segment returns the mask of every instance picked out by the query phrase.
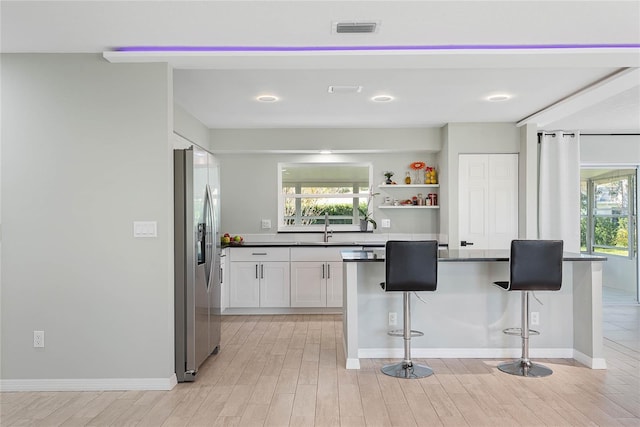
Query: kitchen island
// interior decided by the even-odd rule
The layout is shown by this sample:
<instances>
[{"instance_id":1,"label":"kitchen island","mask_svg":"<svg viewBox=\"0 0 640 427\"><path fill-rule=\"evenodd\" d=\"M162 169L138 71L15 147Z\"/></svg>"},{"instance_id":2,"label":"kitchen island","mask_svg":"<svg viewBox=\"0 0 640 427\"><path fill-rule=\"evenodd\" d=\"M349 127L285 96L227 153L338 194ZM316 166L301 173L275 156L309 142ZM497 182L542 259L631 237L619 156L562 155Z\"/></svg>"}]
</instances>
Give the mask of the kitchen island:
<instances>
[{"instance_id":1,"label":"kitchen island","mask_svg":"<svg viewBox=\"0 0 640 427\"><path fill-rule=\"evenodd\" d=\"M503 334L502 329L520 326L520 292L507 292L493 285L494 281L509 280L509 251L459 250L440 250L439 254L438 273L438 287L436 291L418 293L424 302L412 295L412 328L424 332L424 336L411 339L413 358L519 358L521 350L520 338ZM560 291L535 293L542 305L531 299L531 311L539 314L540 323L531 327L542 334L531 338L530 354L532 358L572 358L593 369L606 369L602 339L602 263L607 258L582 254L564 253L563 284ZM389 325L390 313L396 313L396 319L402 319L402 293L385 293L379 285L385 277L384 249L342 251L343 268L344 346L347 369L360 369L360 358L401 358L403 353L403 339L386 335L389 330L402 328L401 320L395 325Z\"/></svg>"}]
</instances>

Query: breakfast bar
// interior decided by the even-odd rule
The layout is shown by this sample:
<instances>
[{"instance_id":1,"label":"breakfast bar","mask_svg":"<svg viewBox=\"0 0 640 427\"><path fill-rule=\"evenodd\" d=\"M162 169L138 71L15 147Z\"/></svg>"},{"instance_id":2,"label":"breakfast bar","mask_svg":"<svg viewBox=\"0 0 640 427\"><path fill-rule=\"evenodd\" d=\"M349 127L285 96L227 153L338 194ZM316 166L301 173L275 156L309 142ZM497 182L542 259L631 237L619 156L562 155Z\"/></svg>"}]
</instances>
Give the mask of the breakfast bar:
<instances>
[{"instance_id":1,"label":"breakfast bar","mask_svg":"<svg viewBox=\"0 0 640 427\"><path fill-rule=\"evenodd\" d=\"M444 249L439 252L437 291L417 294L420 299L412 297L412 327L423 332L424 336L413 339L412 356L419 358L518 358L521 350L519 338L503 334L502 329L520 325L520 296L516 293L503 291L492 283L509 279L509 250L454 250ZM605 257L565 252L563 258L563 285L558 292L537 292L531 304L531 311L538 313L539 324L531 325L542 334L531 339L531 358L571 358L593 369L606 369L602 339L602 263ZM402 358L402 339L386 335L389 330L401 328L402 296L386 293L378 286L385 278L385 249L342 250L343 268L344 346L347 369L360 369L360 358Z\"/></svg>"}]
</instances>

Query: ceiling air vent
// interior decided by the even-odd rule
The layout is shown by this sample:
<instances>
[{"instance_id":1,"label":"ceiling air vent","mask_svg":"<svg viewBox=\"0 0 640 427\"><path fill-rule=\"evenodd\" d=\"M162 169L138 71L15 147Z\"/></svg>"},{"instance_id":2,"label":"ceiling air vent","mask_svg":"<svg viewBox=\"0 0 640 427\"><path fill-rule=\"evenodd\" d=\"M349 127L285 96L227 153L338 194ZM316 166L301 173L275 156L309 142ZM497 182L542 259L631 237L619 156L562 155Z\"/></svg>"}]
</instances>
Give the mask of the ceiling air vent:
<instances>
[{"instance_id":1,"label":"ceiling air vent","mask_svg":"<svg viewBox=\"0 0 640 427\"><path fill-rule=\"evenodd\" d=\"M335 28L336 33L372 33L376 32L378 24L375 22L337 22Z\"/></svg>"},{"instance_id":2,"label":"ceiling air vent","mask_svg":"<svg viewBox=\"0 0 640 427\"><path fill-rule=\"evenodd\" d=\"M328 87L328 93L333 93L337 94L342 93L360 93L362 90L362 86L354 85L332 85Z\"/></svg>"}]
</instances>

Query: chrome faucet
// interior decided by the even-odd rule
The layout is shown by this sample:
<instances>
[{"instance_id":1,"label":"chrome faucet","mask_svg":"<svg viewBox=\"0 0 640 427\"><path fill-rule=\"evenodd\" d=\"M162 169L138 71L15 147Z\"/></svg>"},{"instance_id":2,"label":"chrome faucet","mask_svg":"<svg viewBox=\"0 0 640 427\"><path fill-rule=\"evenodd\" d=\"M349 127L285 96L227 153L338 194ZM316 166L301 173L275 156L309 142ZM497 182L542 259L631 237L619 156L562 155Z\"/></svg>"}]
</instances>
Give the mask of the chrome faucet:
<instances>
[{"instance_id":1,"label":"chrome faucet","mask_svg":"<svg viewBox=\"0 0 640 427\"><path fill-rule=\"evenodd\" d=\"M330 236L331 238L332 236L332 230L329 230L328 228L329 224L328 213L325 213L324 224L324 233L323 242L327 243Z\"/></svg>"}]
</instances>

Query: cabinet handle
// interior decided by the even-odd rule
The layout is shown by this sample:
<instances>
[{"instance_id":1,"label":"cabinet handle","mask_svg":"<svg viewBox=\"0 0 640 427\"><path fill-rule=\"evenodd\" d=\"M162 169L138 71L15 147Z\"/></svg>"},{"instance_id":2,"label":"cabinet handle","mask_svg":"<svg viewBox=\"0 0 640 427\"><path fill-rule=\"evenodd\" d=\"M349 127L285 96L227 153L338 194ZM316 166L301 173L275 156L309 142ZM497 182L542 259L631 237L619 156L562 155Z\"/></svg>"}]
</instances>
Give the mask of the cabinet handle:
<instances>
[{"instance_id":1,"label":"cabinet handle","mask_svg":"<svg viewBox=\"0 0 640 427\"><path fill-rule=\"evenodd\" d=\"M268 254L265 252L253 252L252 255L262 255L264 256Z\"/></svg>"},{"instance_id":2,"label":"cabinet handle","mask_svg":"<svg viewBox=\"0 0 640 427\"><path fill-rule=\"evenodd\" d=\"M258 276L258 264L256 264L255 267L255 275L256 279L260 278Z\"/></svg>"},{"instance_id":3,"label":"cabinet handle","mask_svg":"<svg viewBox=\"0 0 640 427\"><path fill-rule=\"evenodd\" d=\"M264 265L262 264L260 265L261 271L261 279L264 279Z\"/></svg>"},{"instance_id":4,"label":"cabinet handle","mask_svg":"<svg viewBox=\"0 0 640 427\"><path fill-rule=\"evenodd\" d=\"M328 273L327 278L330 279L331 277L330 264L327 264L327 269Z\"/></svg>"},{"instance_id":5,"label":"cabinet handle","mask_svg":"<svg viewBox=\"0 0 640 427\"><path fill-rule=\"evenodd\" d=\"M323 264L322 267L322 279L326 278L325 277L325 264Z\"/></svg>"},{"instance_id":6,"label":"cabinet handle","mask_svg":"<svg viewBox=\"0 0 640 427\"><path fill-rule=\"evenodd\" d=\"M221 266L219 269L219 281L221 285L223 282L223 270Z\"/></svg>"}]
</instances>

